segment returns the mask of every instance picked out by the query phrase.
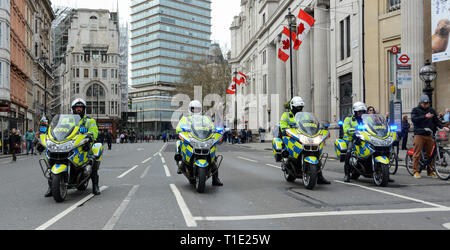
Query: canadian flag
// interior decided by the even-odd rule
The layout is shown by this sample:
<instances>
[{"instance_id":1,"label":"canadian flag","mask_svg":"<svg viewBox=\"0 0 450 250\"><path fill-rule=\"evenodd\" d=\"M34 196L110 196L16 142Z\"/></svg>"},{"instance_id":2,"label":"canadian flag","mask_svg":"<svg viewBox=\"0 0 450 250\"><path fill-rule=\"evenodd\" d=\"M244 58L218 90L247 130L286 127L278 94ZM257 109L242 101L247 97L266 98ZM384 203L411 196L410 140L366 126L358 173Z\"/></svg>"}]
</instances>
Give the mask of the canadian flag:
<instances>
[{"instance_id":1,"label":"canadian flag","mask_svg":"<svg viewBox=\"0 0 450 250\"><path fill-rule=\"evenodd\" d=\"M280 59L285 62L289 59L290 50L291 44L291 40L289 34L290 33L288 28L284 27L284 28L281 39L281 47L279 48L278 55L279 59ZM293 41L297 41L296 35L293 31L291 34L292 38ZM297 45L297 42L295 42L294 47L294 49ZM298 46L300 46L299 43Z\"/></svg>"},{"instance_id":2,"label":"canadian flag","mask_svg":"<svg viewBox=\"0 0 450 250\"><path fill-rule=\"evenodd\" d=\"M304 39L311 29L315 22L315 19L304 11L305 10L300 9L297 22L297 33L296 31L297 39L296 44L298 44L298 48L294 46L294 49L298 50L299 47Z\"/></svg>"},{"instance_id":3,"label":"canadian flag","mask_svg":"<svg viewBox=\"0 0 450 250\"><path fill-rule=\"evenodd\" d=\"M235 94L236 92L236 84L234 83L233 82L227 90L227 94Z\"/></svg>"}]
</instances>

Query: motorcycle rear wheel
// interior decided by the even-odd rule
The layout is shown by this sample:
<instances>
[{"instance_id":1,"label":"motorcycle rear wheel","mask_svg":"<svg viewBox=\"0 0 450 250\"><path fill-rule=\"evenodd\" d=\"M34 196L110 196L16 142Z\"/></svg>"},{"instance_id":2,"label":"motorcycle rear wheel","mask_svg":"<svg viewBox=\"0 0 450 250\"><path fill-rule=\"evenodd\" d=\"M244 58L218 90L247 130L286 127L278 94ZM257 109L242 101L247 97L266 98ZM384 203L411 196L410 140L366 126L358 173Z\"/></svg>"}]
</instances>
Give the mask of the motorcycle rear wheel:
<instances>
[{"instance_id":1,"label":"motorcycle rear wheel","mask_svg":"<svg viewBox=\"0 0 450 250\"><path fill-rule=\"evenodd\" d=\"M68 190L67 183L67 174L59 174L57 175L53 175L52 178L52 186L51 184L52 193L54 200L59 203L60 203L66 200Z\"/></svg>"}]
</instances>

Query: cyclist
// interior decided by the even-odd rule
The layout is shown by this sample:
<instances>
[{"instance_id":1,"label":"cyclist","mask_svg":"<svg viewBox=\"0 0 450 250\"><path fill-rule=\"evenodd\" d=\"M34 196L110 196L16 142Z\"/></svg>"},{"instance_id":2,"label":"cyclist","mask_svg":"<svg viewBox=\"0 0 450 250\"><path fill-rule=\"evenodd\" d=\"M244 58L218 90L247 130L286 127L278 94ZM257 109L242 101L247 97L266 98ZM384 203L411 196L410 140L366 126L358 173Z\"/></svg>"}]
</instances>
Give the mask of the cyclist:
<instances>
[{"instance_id":1,"label":"cyclist","mask_svg":"<svg viewBox=\"0 0 450 250\"><path fill-rule=\"evenodd\" d=\"M421 155L421 153L424 149L427 154L431 154L435 143L434 141L433 134L437 132L437 128L443 128L447 131L449 131L448 127L443 127L443 124L441 122L438 118L436 111L432 108L430 103L430 99L427 94L420 97L420 103L417 107L412 110L411 117L414 127L414 149L413 164L414 178L419 179L422 177L419 171L419 162ZM429 177L436 179L438 178L435 172L431 168L427 167L427 173ZM428 132L427 129L430 129L433 133ZM434 162L430 163L434 165Z\"/></svg>"}]
</instances>

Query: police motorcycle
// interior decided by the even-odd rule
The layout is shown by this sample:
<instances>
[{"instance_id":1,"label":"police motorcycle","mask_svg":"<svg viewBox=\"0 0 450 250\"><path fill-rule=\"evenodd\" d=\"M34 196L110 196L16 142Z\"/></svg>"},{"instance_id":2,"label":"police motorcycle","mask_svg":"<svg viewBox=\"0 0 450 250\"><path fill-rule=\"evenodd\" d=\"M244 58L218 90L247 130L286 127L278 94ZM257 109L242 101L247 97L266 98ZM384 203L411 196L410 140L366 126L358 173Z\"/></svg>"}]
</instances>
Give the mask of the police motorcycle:
<instances>
[{"instance_id":1,"label":"police motorcycle","mask_svg":"<svg viewBox=\"0 0 450 250\"><path fill-rule=\"evenodd\" d=\"M289 129L285 130L281 138L275 138L273 142L273 150L276 161L282 163L282 169L284 177L288 182L294 182L296 179L301 178L306 189L313 190L317 184L318 174L325 166L329 155L323 152L323 148L326 141L329 138L328 123L321 127L319 123L313 114L305 112L300 112L295 115L296 124Z\"/></svg>"},{"instance_id":2,"label":"police motorcycle","mask_svg":"<svg viewBox=\"0 0 450 250\"><path fill-rule=\"evenodd\" d=\"M398 126L394 125L390 127L382 116L375 114L365 114L362 116L363 124L358 125L357 129L351 129L353 133L353 141L348 146L346 141L338 138L335 143L335 151L338 158L344 163L346 155L349 146L351 147L351 157L349 163L352 169L350 175L351 179L356 180L361 176L368 178L372 178L377 186L385 187L388 186L390 174L390 163L391 147L395 140L396 135L395 131Z\"/></svg>"},{"instance_id":3,"label":"police motorcycle","mask_svg":"<svg viewBox=\"0 0 450 250\"><path fill-rule=\"evenodd\" d=\"M190 126L182 126L182 130L179 134L180 139L177 143L177 148L181 151L175 157L175 159L183 173L192 185L194 186L198 193L204 193L207 180L217 173L223 160L223 155L217 155L216 146L223 141L223 128L216 128L208 116L200 115L193 115L190 119Z\"/></svg>"},{"instance_id":4,"label":"police motorcycle","mask_svg":"<svg viewBox=\"0 0 450 250\"><path fill-rule=\"evenodd\" d=\"M103 150L102 144L94 144L91 151L92 138L87 134L88 130L85 126L78 127L81 120L80 115L56 115L48 128L43 126L39 129L41 133L39 142L40 152L44 151L44 158L39 161L40 166L45 178L51 183L52 196L57 203L65 201L69 189L76 189L79 191L83 191L87 189L89 181L92 172L93 156L96 160L101 161Z\"/></svg>"}]
</instances>

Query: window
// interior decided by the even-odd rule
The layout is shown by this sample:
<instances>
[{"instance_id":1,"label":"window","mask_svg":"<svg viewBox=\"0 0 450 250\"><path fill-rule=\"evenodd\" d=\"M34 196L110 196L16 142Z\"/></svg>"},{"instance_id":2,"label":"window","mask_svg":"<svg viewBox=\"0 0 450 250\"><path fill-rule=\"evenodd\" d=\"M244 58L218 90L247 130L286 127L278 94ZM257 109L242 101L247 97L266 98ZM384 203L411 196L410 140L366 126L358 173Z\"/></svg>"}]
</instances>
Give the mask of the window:
<instances>
[{"instance_id":1,"label":"window","mask_svg":"<svg viewBox=\"0 0 450 250\"><path fill-rule=\"evenodd\" d=\"M347 39L346 43L347 53L347 57L350 57L351 55L351 30L350 17L349 15L346 19L346 31Z\"/></svg>"},{"instance_id":2,"label":"window","mask_svg":"<svg viewBox=\"0 0 450 250\"><path fill-rule=\"evenodd\" d=\"M344 60L345 58L345 46L344 48L345 40L345 31L344 20L340 21L340 60Z\"/></svg>"},{"instance_id":3,"label":"window","mask_svg":"<svg viewBox=\"0 0 450 250\"><path fill-rule=\"evenodd\" d=\"M102 76L105 80L107 77L107 69L103 69L102 72Z\"/></svg>"},{"instance_id":4,"label":"window","mask_svg":"<svg viewBox=\"0 0 450 250\"><path fill-rule=\"evenodd\" d=\"M80 71L78 67L76 70L76 78L79 78L80 76Z\"/></svg>"},{"instance_id":5,"label":"window","mask_svg":"<svg viewBox=\"0 0 450 250\"><path fill-rule=\"evenodd\" d=\"M94 69L93 71L94 73L94 77L97 78L98 78L98 69Z\"/></svg>"},{"instance_id":6,"label":"window","mask_svg":"<svg viewBox=\"0 0 450 250\"><path fill-rule=\"evenodd\" d=\"M401 8L401 0L387 0L388 2L388 10L386 11L391 12L398 10L402 9Z\"/></svg>"},{"instance_id":7,"label":"window","mask_svg":"<svg viewBox=\"0 0 450 250\"><path fill-rule=\"evenodd\" d=\"M263 94L267 94L267 75L263 75Z\"/></svg>"},{"instance_id":8,"label":"window","mask_svg":"<svg viewBox=\"0 0 450 250\"><path fill-rule=\"evenodd\" d=\"M267 61L266 54L267 56L266 49L263 53L263 65L265 65Z\"/></svg>"},{"instance_id":9,"label":"window","mask_svg":"<svg viewBox=\"0 0 450 250\"><path fill-rule=\"evenodd\" d=\"M112 70L111 68L111 78L114 78L115 73L113 68Z\"/></svg>"},{"instance_id":10,"label":"window","mask_svg":"<svg viewBox=\"0 0 450 250\"><path fill-rule=\"evenodd\" d=\"M105 91L103 87L98 84L93 84L93 85L89 87L86 93L86 96L89 97L94 97L96 98L98 93L98 97L104 98L105 96Z\"/></svg>"},{"instance_id":11,"label":"window","mask_svg":"<svg viewBox=\"0 0 450 250\"><path fill-rule=\"evenodd\" d=\"M84 78L89 78L89 69L84 69Z\"/></svg>"}]
</instances>

